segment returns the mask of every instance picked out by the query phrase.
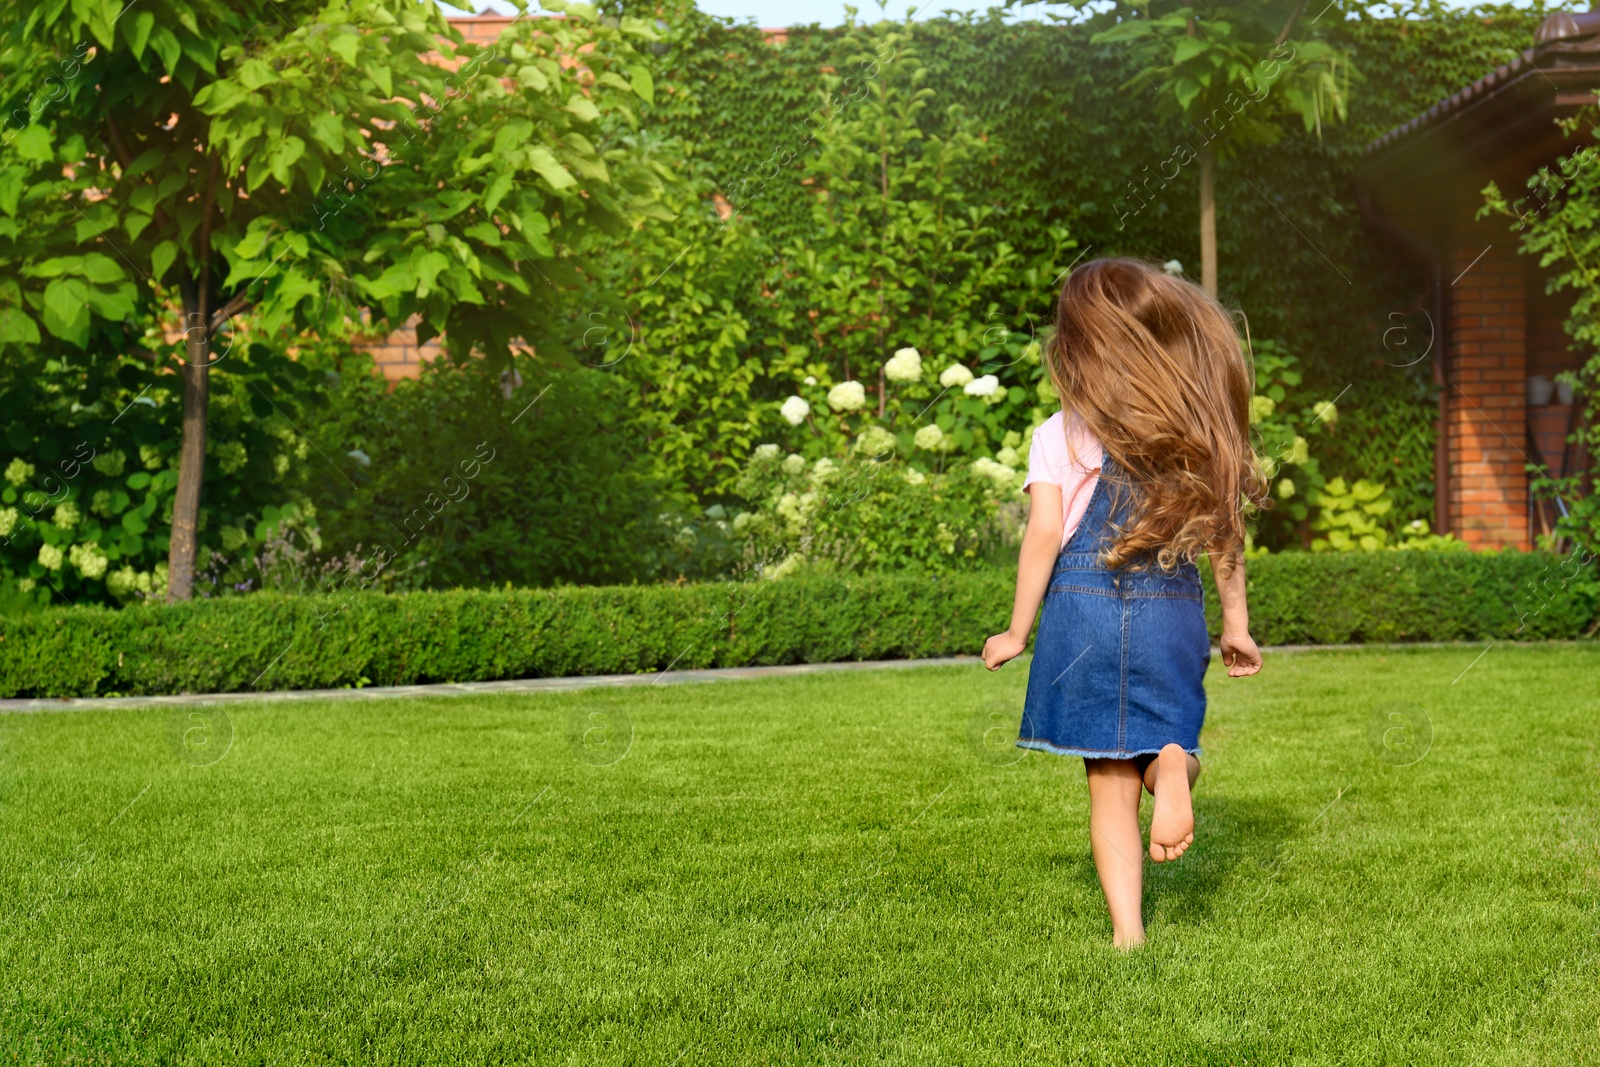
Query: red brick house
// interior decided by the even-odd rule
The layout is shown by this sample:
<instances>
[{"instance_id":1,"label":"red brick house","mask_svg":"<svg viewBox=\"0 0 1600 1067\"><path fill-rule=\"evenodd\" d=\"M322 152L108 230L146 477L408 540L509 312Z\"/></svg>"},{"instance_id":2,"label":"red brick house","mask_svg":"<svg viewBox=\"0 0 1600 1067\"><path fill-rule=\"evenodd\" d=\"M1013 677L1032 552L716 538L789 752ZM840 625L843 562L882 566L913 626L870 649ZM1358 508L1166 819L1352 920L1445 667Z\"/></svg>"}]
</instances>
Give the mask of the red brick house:
<instances>
[{"instance_id":1,"label":"red brick house","mask_svg":"<svg viewBox=\"0 0 1600 1067\"><path fill-rule=\"evenodd\" d=\"M1581 363L1563 329L1571 295L1548 295L1536 258L1518 254L1519 239L1503 216L1478 219L1483 187L1493 180L1511 199L1524 194L1529 175L1579 148L1555 123L1593 101L1600 83L1600 12L1556 13L1540 24L1532 48L1371 144L1359 183L1363 213L1375 234L1426 272L1431 292L1432 364L1441 395L1436 460L1436 530L1450 532L1477 547L1527 546L1552 522L1551 503L1532 500L1527 463L1540 461L1555 473L1578 473L1589 460L1565 441L1581 413L1566 395L1547 396L1546 380Z\"/></svg>"}]
</instances>

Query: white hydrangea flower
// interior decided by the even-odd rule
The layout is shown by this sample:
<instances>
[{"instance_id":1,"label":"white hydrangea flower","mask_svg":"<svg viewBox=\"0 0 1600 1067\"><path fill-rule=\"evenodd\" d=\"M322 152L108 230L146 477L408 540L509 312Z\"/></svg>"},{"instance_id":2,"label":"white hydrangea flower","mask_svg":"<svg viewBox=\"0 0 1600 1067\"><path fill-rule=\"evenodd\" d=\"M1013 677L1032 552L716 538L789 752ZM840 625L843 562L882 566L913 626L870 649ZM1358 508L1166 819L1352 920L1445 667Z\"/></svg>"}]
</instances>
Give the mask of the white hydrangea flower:
<instances>
[{"instance_id":1,"label":"white hydrangea flower","mask_svg":"<svg viewBox=\"0 0 1600 1067\"><path fill-rule=\"evenodd\" d=\"M998 463L991 459L984 457L973 462L972 469L978 475L994 482L999 489L1004 490L1013 488L1017 473L1010 468Z\"/></svg>"},{"instance_id":2,"label":"white hydrangea flower","mask_svg":"<svg viewBox=\"0 0 1600 1067\"><path fill-rule=\"evenodd\" d=\"M1336 422L1339 414L1338 410L1334 403L1330 401L1313 405L1316 416L1320 421L1331 424Z\"/></svg>"},{"instance_id":3,"label":"white hydrangea flower","mask_svg":"<svg viewBox=\"0 0 1600 1067\"><path fill-rule=\"evenodd\" d=\"M59 570L62 566L66 556L59 547L49 544L42 544L38 556L38 561L49 570Z\"/></svg>"},{"instance_id":4,"label":"white hydrangea flower","mask_svg":"<svg viewBox=\"0 0 1600 1067\"><path fill-rule=\"evenodd\" d=\"M776 566L767 570L764 576L770 579L781 579L799 570L804 565L804 557L798 552L787 557Z\"/></svg>"},{"instance_id":5,"label":"white hydrangea flower","mask_svg":"<svg viewBox=\"0 0 1600 1067\"><path fill-rule=\"evenodd\" d=\"M92 467L98 472L108 477L118 477L124 472L127 458L125 453L119 450L112 450L105 452L97 453L91 463Z\"/></svg>"},{"instance_id":6,"label":"white hydrangea flower","mask_svg":"<svg viewBox=\"0 0 1600 1067\"><path fill-rule=\"evenodd\" d=\"M803 457L796 453L791 453L783 459L782 468L785 474L793 476L801 474L806 468L806 463Z\"/></svg>"},{"instance_id":7,"label":"white hydrangea flower","mask_svg":"<svg viewBox=\"0 0 1600 1067\"><path fill-rule=\"evenodd\" d=\"M866 390L861 382L852 380L840 383L830 390L827 397L828 404L835 412L851 412L860 410L866 406Z\"/></svg>"},{"instance_id":8,"label":"white hydrangea flower","mask_svg":"<svg viewBox=\"0 0 1600 1067\"><path fill-rule=\"evenodd\" d=\"M999 450L996 456L997 461L1006 467L1012 469L1016 469L1020 461L1020 456L1016 449L1008 446Z\"/></svg>"},{"instance_id":9,"label":"white hydrangea flower","mask_svg":"<svg viewBox=\"0 0 1600 1067\"><path fill-rule=\"evenodd\" d=\"M855 446L856 451L861 454L874 457L894 453L897 444L895 435L881 426L874 424L865 428L858 437Z\"/></svg>"},{"instance_id":10,"label":"white hydrangea flower","mask_svg":"<svg viewBox=\"0 0 1600 1067\"><path fill-rule=\"evenodd\" d=\"M70 530L77 526L82 517L80 512L76 505L69 501L65 501L56 507L52 516L52 523L64 530Z\"/></svg>"},{"instance_id":11,"label":"white hydrangea flower","mask_svg":"<svg viewBox=\"0 0 1600 1067\"><path fill-rule=\"evenodd\" d=\"M1165 261L1162 268L1167 275L1181 276L1183 272L1183 266L1181 262L1175 259Z\"/></svg>"},{"instance_id":12,"label":"white hydrangea flower","mask_svg":"<svg viewBox=\"0 0 1600 1067\"><path fill-rule=\"evenodd\" d=\"M925 475L920 471L910 467L904 474L904 478L907 483L911 485L921 485L925 483L927 479Z\"/></svg>"},{"instance_id":13,"label":"white hydrangea flower","mask_svg":"<svg viewBox=\"0 0 1600 1067\"><path fill-rule=\"evenodd\" d=\"M914 435L913 442L916 447L928 451L942 451L945 447L945 435L939 426L935 424L929 424L919 429Z\"/></svg>"},{"instance_id":14,"label":"white hydrangea flower","mask_svg":"<svg viewBox=\"0 0 1600 1067\"><path fill-rule=\"evenodd\" d=\"M35 587L37 583L30 577L26 577L17 579L17 587L20 592L24 593L31 592Z\"/></svg>"},{"instance_id":15,"label":"white hydrangea flower","mask_svg":"<svg viewBox=\"0 0 1600 1067\"><path fill-rule=\"evenodd\" d=\"M800 425L810 413L811 407L809 403L798 395L794 395L785 400L780 408L780 414L791 425Z\"/></svg>"},{"instance_id":16,"label":"white hydrangea flower","mask_svg":"<svg viewBox=\"0 0 1600 1067\"><path fill-rule=\"evenodd\" d=\"M765 443L757 446L754 452L754 458L758 460L772 460L777 458L780 452L779 445L772 443Z\"/></svg>"},{"instance_id":17,"label":"white hydrangea flower","mask_svg":"<svg viewBox=\"0 0 1600 1067\"><path fill-rule=\"evenodd\" d=\"M920 380L922 373L922 360L916 348L908 347L897 350L884 366L886 380L898 382L912 382Z\"/></svg>"},{"instance_id":18,"label":"white hydrangea flower","mask_svg":"<svg viewBox=\"0 0 1600 1067\"><path fill-rule=\"evenodd\" d=\"M139 445L140 461L147 469L157 469L162 463L163 459L161 451L156 445L150 444Z\"/></svg>"},{"instance_id":19,"label":"white hydrangea flower","mask_svg":"<svg viewBox=\"0 0 1600 1067\"><path fill-rule=\"evenodd\" d=\"M966 383L963 390L966 395L986 398L996 395L1000 388L998 377L992 374L987 374Z\"/></svg>"},{"instance_id":20,"label":"white hydrangea flower","mask_svg":"<svg viewBox=\"0 0 1600 1067\"><path fill-rule=\"evenodd\" d=\"M1295 483L1290 478L1285 478L1280 480L1277 486L1277 493L1280 499L1287 500L1293 497L1296 491Z\"/></svg>"},{"instance_id":21,"label":"white hydrangea flower","mask_svg":"<svg viewBox=\"0 0 1600 1067\"><path fill-rule=\"evenodd\" d=\"M74 568L84 577L92 580L101 578L105 575L109 561L107 556L100 551L97 545L86 543L72 545L68 555Z\"/></svg>"},{"instance_id":22,"label":"white hydrangea flower","mask_svg":"<svg viewBox=\"0 0 1600 1067\"><path fill-rule=\"evenodd\" d=\"M802 382L808 386L813 386L817 384L817 379L811 375L807 375Z\"/></svg>"},{"instance_id":23,"label":"white hydrangea flower","mask_svg":"<svg viewBox=\"0 0 1600 1067\"><path fill-rule=\"evenodd\" d=\"M138 573L130 566L125 566L110 574L106 579L106 588L111 595L121 598L130 595L136 588Z\"/></svg>"},{"instance_id":24,"label":"white hydrangea flower","mask_svg":"<svg viewBox=\"0 0 1600 1067\"><path fill-rule=\"evenodd\" d=\"M942 387L949 388L959 388L965 386L973 380L973 376L970 370L961 364L952 364L941 373L939 380Z\"/></svg>"},{"instance_id":25,"label":"white hydrangea flower","mask_svg":"<svg viewBox=\"0 0 1600 1067\"><path fill-rule=\"evenodd\" d=\"M826 479L836 473L836 468L832 459L825 457L816 461L812 468L812 472L815 477L819 479Z\"/></svg>"},{"instance_id":26,"label":"white hydrangea flower","mask_svg":"<svg viewBox=\"0 0 1600 1067\"><path fill-rule=\"evenodd\" d=\"M9 537L15 528L21 514L14 508L5 508L0 510L0 537Z\"/></svg>"},{"instance_id":27,"label":"white hydrangea flower","mask_svg":"<svg viewBox=\"0 0 1600 1067\"><path fill-rule=\"evenodd\" d=\"M1305 437L1296 435L1294 439L1291 448L1284 458L1286 463L1293 465L1302 465L1306 463L1309 457L1309 447Z\"/></svg>"},{"instance_id":28,"label":"white hydrangea flower","mask_svg":"<svg viewBox=\"0 0 1600 1067\"><path fill-rule=\"evenodd\" d=\"M4 471L4 479L13 486L20 487L33 476L35 469L33 465L19 458L13 458Z\"/></svg>"},{"instance_id":29,"label":"white hydrangea flower","mask_svg":"<svg viewBox=\"0 0 1600 1067\"><path fill-rule=\"evenodd\" d=\"M1276 403L1271 397L1263 395L1256 395L1251 397L1250 406L1250 420L1253 424L1271 416L1275 410Z\"/></svg>"},{"instance_id":30,"label":"white hydrangea flower","mask_svg":"<svg viewBox=\"0 0 1600 1067\"><path fill-rule=\"evenodd\" d=\"M783 494L779 499L775 509L778 515L793 525L799 525L802 520L800 505L800 496L792 492Z\"/></svg>"}]
</instances>

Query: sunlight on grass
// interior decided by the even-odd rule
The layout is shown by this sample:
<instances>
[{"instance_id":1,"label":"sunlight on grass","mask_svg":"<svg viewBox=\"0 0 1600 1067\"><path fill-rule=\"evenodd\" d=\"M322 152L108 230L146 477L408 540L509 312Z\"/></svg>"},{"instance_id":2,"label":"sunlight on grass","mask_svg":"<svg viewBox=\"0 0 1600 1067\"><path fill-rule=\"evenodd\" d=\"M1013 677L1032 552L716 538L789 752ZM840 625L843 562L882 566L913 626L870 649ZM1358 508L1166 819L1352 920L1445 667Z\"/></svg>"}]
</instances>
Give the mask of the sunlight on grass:
<instances>
[{"instance_id":1,"label":"sunlight on grass","mask_svg":"<svg viewBox=\"0 0 1600 1067\"><path fill-rule=\"evenodd\" d=\"M1596 1049L1599 762L1594 648L1563 647L1449 649L1279 654L1258 679L1231 683L1213 669L1194 847L1179 864L1147 868L1147 949L1117 955L1088 852L1082 762L1009 749L1026 669L937 668L524 696L291 704L14 715L0 717L0 891L4 898L0 1047L7 1061L103 1063L542 1062L678 1064L869 1061L913 1063L1540 1063L1581 1061Z\"/></svg>"}]
</instances>

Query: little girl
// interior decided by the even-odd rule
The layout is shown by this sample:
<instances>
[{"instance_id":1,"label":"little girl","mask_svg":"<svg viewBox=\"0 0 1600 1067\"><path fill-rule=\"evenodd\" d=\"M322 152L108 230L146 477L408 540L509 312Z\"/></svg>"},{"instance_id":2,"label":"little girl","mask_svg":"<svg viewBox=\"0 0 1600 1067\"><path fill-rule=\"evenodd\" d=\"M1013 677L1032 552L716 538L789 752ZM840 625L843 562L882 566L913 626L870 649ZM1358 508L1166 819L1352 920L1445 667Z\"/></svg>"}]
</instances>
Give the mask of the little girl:
<instances>
[{"instance_id":1,"label":"little girl","mask_svg":"<svg viewBox=\"0 0 1600 1067\"><path fill-rule=\"evenodd\" d=\"M1022 652L1042 603L1018 746L1084 758L1089 787L1091 848L1119 948L1143 944L1141 843L1138 815L1142 786L1155 797L1148 850L1154 862L1176 861L1193 842L1192 786L1199 773L1198 740L1207 700L1202 682L1211 657L1196 559L1204 553L1211 561L1222 609L1221 653L1230 678L1256 674L1263 661L1248 629L1243 551L1245 508L1265 506L1265 484L1250 443L1251 368L1227 313L1199 287L1137 260L1099 259L1075 269L1062 288L1046 364L1064 407L1033 434L1026 487L1032 498L1010 628L985 642L984 662L993 671Z\"/></svg>"}]
</instances>

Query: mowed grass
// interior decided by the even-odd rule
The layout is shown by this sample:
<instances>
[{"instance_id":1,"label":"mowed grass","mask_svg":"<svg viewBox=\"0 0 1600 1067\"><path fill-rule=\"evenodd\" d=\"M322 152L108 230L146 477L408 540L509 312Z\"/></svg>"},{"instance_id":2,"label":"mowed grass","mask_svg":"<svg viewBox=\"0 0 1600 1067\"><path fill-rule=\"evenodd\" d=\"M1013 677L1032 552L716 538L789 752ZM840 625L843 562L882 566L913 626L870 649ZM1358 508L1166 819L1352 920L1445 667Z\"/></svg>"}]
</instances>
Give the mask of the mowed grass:
<instances>
[{"instance_id":1,"label":"mowed grass","mask_svg":"<svg viewBox=\"0 0 1600 1067\"><path fill-rule=\"evenodd\" d=\"M1002 1064L1562 1064L1600 1061L1600 684L1600 648L1499 646L1411 651L1305 652L1271 656L1261 677L1231 682L1213 664L1196 844L1178 864L1146 867L1147 948L1116 953L1086 839L1086 799L1081 761L1009 749L1027 669L936 668L525 696L227 705L232 749L207 767L226 731L169 709L0 715L0 1036L3 1062L141 1063Z\"/></svg>"}]
</instances>

